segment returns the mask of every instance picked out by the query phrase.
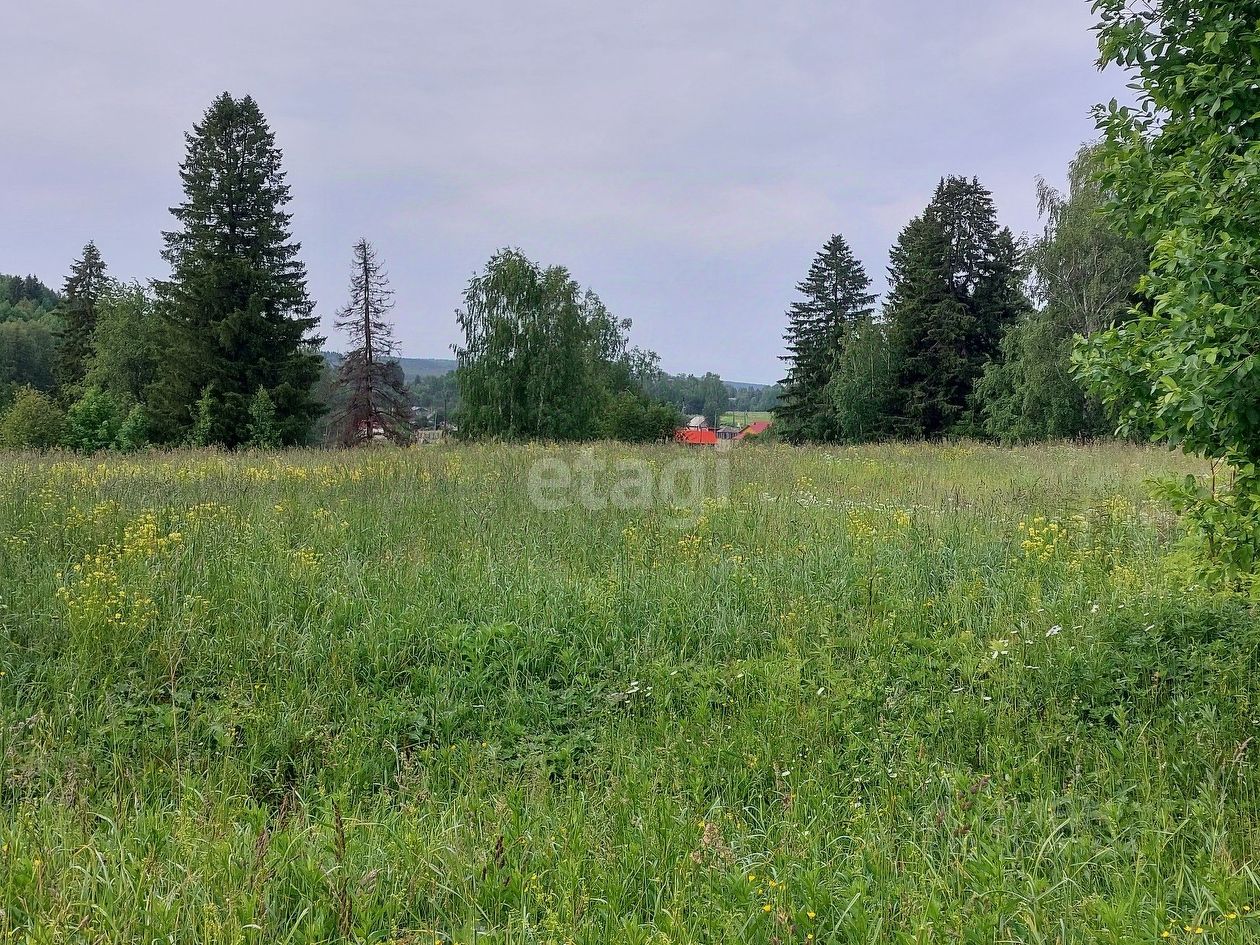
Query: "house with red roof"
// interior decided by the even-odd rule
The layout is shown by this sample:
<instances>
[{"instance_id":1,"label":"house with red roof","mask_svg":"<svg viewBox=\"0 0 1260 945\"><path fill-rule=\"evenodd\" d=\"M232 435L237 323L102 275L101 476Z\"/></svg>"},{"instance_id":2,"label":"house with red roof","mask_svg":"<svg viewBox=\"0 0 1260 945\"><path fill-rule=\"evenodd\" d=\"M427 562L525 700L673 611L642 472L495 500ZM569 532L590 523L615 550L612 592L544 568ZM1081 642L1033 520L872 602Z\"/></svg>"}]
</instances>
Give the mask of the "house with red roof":
<instances>
[{"instance_id":1,"label":"house with red roof","mask_svg":"<svg viewBox=\"0 0 1260 945\"><path fill-rule=\"evenodd\" d=\"M677 429L674 436L675 442L688 445L703 446L716 446L718 441L716 432L708 428L697 428L689 426Z\"/></svg>"},{"instance_id":2,"label":"house with red roof","mask_svg":"<svg viewBox=\"0 0 1260 945\"><path fill-rule=\"evenodd\" d=\"M759 436L769 429L772 425L770 421L756 421L747 425L734 439L740 440L754 436Z\"/></svg>"},{"instance_id":3,"label":"house with red roof","mask_svg":"<svg viewBox=\"0 0 1260 945\"><path fill-rule=\"evenodd\" d=\"M675 430L674 439L676 443L697 446L718 446L720 440L729 446L731 440L737 441L764 433L771 425L771 421L757 421L747 425L735 434L728 428L714 430L706 426L698 426L693 423Z\"/></svg>"}]
</instances>

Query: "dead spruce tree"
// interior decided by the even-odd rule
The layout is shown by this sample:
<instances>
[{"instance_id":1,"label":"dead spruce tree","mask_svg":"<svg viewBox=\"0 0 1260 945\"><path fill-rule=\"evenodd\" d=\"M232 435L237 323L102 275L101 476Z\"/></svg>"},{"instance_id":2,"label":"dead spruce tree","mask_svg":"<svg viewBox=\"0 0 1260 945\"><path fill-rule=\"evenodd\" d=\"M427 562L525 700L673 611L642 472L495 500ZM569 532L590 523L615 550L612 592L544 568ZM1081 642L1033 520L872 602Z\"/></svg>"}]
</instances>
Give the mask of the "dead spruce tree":
<instances>
[{"instance_id":1,"label":"dead spruce tree","mask_svg":"<svg viewBox=\"0 0 1260 945\"><path fill-rule=\"evenodd\" d=\"M349 447L384 439L403 443L410 438L412 430L412 412L401 366L394 358L393 326L385 317L393 306L393 294L384 271L371 244L362 239L355 245L350 302L337 313L336 326L347 333L351 345L337 369L334 411L329 429L329 437L338 444Z\"/></svg>"}]
</instances>

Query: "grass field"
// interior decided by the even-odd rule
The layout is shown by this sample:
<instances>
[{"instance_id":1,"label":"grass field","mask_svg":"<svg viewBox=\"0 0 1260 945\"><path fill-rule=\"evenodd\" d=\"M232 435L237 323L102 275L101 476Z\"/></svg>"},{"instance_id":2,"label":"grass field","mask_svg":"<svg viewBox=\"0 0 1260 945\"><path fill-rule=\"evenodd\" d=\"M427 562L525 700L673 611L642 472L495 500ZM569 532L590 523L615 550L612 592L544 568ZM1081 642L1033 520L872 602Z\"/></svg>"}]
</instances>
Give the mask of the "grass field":
<instances>
[{"instance_id":1,"label":"grass field","mask_svg":"<svg viewBox=\"0 0 1260 945\"><path fill-rule=\"evenodd\" d=\"M722 414L719 420L719 425L743 426L756 421L772 421L774 417L773 411L736 411Z\"/></svg>"},{"instance_id":2,"label":"grass field","mask_svg":"<svg viewBox=\"0 0 1260 945\"><path fill-rule=\"evenodd\" d=\"M1176 523L1147 497L1147 476L1198 470L1186 459L1117 445L1006 450L954 445L822 450L752 447L723 454L598 446L595 458L632 457L662 470L682 454L713 468L729 460L729 489L698 508L539 508L523 485L540 459L583 461L579 451L507 446L267 455L184 454L107 460L3 457L0 488L0 942L785 943L1260 942L1257 879L1260 631L1254 610L1190 584L1172 551Z\"/></svg>"}]
</instances>

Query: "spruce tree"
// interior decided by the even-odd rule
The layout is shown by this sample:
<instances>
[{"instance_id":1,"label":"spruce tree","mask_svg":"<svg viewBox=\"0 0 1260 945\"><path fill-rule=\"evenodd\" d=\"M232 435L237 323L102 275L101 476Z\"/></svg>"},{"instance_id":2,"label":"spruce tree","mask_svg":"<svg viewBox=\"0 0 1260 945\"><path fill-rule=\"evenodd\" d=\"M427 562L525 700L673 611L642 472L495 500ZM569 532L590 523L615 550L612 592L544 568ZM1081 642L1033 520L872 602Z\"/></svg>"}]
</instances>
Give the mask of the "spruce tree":
<instances>
[{"instance_id":1,"label":"spruce tree","mask_svg":"<svg viewBox=\"0 0 1260 945\"><path fill-rule=\"evenodd\" d=\"M63 402L69 403L75 400L88 369L93 350L93 334L97 323L99 302L107 287L106 266L95 244L90 241L83 249L81 257L72 264L71 270L64 283L63 298L59 311L63 324L55 371L55 375Z\"/></svg>"},{"instance_id":2,"label":"spruce tree","mask_svg":"<svg viewBox=\"0 0 1260 945\"><path fill-rule=\"evenodd\" d=\"M402 372L393 358L396 354L392 325L385 317L393 305L393 294L372 245L362 238L355 246L349 303L338 313L336 326L347 332L352 347L338 367L336 385L339 405L334 412L330 433L340 445L350 446L370 442L379 435L399 443L411 439L412 415L409 395Z\"/></svg>"},{"instance_id":3,"label":"spruce tree","mask_svg":"<svg viewBox=\"0 0 1260 945\"><path fill-rule=\"evenodd\" d=\"M318 349L323 339L311 335L317 324L307 292L305 267L298 258L300 245L290 237L290 215L284 210L290 198L274 136L254 99L222 94L187 137L187 154L180 170L185 200L172 210L180 228L166 234L164 257L173 269L170 280L157 285L167 333L167 351L150 399L156 433L168 442L182 439L196 423L200 438L213 431L211 441L233 447L248 441L249 402L262 387L275 405L277 427L282 443L301 443L321 409L311 394L322 367Z\"/></svg>"},{"instance_id":4,"label":"spruce tree","mask_svg":"<svg viewBox=\"0 0 1260 945\"><path fill-rule=\"evenodd\" d=\"M973 390L986 365L998 355L1001 338L1007 326L1028 311L1021 248L1008 228L999 230L991 194L975 179L943 178L925 212L905 227L891 255L887 316L890 322L900 401L898 409L903 435L933 436L975 431L978 425L974 416Z\"/></svg>"},{"instance_id":5,"label":"spruce tree","mask_svg":"<svg viewBox=\"0 0 1260 945\"><path fill-rule=\"evenodd\" d=\"M804 298L792 304L788 314L789 323L785 336L789 353L784 359L789 365L776 413L780 435L792 442L833 439L836 434L833 399L826 391L851 329L870 317L875 296L868 291L872 282L842 236L833 235L815 258L805 279L796 288Z\"/></svg>"},{"instance_id":6,"label":"spruce tree","mask_svg":"<svg viewBox=\"0 0 1260 945\"><path fill-rule=\"evenodd\" d=\"M951 250L948 234L935 215L927 214L908 223L891 252L887 309L896 381L896 431L903 436L935 435L951 428L960 418L968 397L967 372L963 357L969 337L974 334L972 317L954 292L949 262Z\"/></svg>"}]
</instances>

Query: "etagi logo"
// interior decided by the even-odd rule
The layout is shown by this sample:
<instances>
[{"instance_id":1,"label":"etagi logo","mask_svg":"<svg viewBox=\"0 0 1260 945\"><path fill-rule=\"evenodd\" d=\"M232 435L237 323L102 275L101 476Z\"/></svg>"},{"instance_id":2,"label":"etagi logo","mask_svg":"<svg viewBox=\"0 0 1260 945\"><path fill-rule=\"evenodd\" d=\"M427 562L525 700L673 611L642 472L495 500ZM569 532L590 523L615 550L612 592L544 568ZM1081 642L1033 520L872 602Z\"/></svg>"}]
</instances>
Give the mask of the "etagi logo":
<instances>
[{"instance_id":1,"label":"etagi logo","mask_svg":"<svg viewBox=\"0 0 1260 945\"><path fill-rule=\"evenodd\" d=\"M726 499L730 493L730 459L724 452L683 453L663 463L640 457L609 458L586 448L575 457L541 456L530 464L527 479L528 496L535 507L544 511L562 511L578 507L594 511L610 508L630 510L660 510L663 522L680 529L689 527L701 516L706 500Z\"/></svg>"}]
</instances>

